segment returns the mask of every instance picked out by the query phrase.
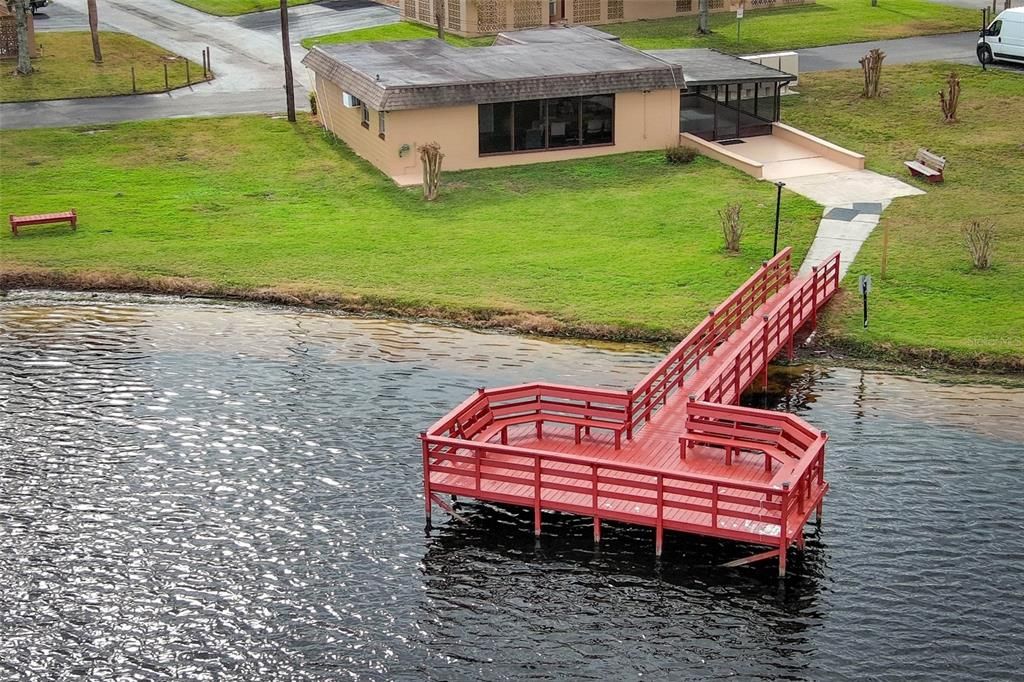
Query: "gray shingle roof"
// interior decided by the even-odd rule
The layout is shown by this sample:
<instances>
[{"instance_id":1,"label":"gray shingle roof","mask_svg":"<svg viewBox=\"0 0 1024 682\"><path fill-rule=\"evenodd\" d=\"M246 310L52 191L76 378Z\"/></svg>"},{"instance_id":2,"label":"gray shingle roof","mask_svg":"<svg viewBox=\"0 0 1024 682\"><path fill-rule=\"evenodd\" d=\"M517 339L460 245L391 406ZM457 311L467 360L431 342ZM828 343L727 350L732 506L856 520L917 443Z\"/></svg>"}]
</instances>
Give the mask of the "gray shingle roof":
<instances>
[{"instance_id":1,"label":"gray shingle roof","mask_svg":"<svg viewBox=\"0 0 1024 682\"><path fill-rule=\"evenodd\" d=\"M495 44L575 43L594 40L620 41L619 37L588 26L580 26L564 27L552 26L530 29L498 33Z\"/></svg>"},{"instance_id":2,"label":"gray shingle roof","mask_svg":"<svg viewBox=\"0 0 1024 682\"><path fill-rule=\"evenodd\" d=\"M307 67L368 104L371 108L384 111L656 89L667 89L749 81L786 82L796 79L791 74L710 49L701 48L640 51L617 42L612 35L585 27L514 31L503 35L499 45L476 48L456 48L436 39L344 44L314 47L302 61Z\"/></svg>"},{"instance_id":3,"label":"gray shingle roof","mask_svg":"<svg viewBox=\"0 0 1024 682\"><path fill-rule=\"evenodd\" d=\"M303 60L304 64L320 76L337 84L375 109L385 111L565 96L586 95L650 89L677 89L683 87L683 74L680 68L613 41L605 40L587 40L580 42L519 45L499 45L477 48L456 48L436 39L346 44L314 47Z\"/></svg>"},{"instance_id":4,"label":"gray shingle roof","mask_svg":"<svg viewBox=\"0 0 1024 682\"><path fill-rule=\"evenodd\" d=\"M648 50L647 54L672 64L681 65L687 87L703 85L757 81L771 82L769 81L786 82L795 80L796 76L763 65L707 48Z\"/></svg>"}]
</instances>

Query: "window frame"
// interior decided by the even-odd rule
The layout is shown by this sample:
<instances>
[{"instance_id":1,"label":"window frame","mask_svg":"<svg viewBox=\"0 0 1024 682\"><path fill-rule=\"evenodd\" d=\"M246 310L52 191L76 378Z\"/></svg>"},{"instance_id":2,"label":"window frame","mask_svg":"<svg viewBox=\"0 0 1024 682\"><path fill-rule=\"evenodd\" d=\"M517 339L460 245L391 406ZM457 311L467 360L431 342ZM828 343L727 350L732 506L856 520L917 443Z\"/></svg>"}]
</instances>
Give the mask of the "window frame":
<instances>
[{"instance_id":1,"label":"window frame","mask_svg":"<svg viewBox=\"0 0 1024 682\"><path fill-rule=\"evenodd\" d=\"M369 124L369 108L365 102L360 101L360 110L361 124L363 128L369 129L370 125Z\"/></svg>"},{"instance_id":2,"label":"window frame","mask_svg":"<svg viewBox=\"0 0 1024 682\"><path fill-rule=\"evenodd\" d=\"M386 139L386 112L382 110L378 112L378 137L383 140Z\"/></svg>"}]
</instances>

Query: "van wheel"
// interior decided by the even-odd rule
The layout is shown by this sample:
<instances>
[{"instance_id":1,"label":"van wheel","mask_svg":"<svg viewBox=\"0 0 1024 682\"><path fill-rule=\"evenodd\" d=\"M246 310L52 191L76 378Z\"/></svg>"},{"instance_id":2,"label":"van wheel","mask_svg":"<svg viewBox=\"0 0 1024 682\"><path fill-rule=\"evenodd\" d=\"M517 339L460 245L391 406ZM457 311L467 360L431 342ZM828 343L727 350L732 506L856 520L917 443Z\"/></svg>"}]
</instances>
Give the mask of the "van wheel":
<instances>
[{"instance_id":1,"label":"van wheel","mask_svg":"<svg viewBox=\"0 0 1024 682\"><path fill-rule=\"evenodd\" d=\"M986 45L978 46L977 53L979 62L986 65L994 63L992 52L990 47Z\"/></svg>"}]
</instances>

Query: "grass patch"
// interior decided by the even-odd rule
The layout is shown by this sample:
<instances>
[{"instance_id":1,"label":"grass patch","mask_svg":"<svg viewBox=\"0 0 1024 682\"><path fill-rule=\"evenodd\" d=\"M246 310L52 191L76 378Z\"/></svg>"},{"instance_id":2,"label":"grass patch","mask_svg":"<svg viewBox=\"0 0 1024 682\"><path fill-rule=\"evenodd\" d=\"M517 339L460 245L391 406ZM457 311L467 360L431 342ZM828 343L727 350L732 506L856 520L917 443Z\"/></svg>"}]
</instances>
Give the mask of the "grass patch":
<instances>
[{"instance_id":1,"label":"grass patch","mask_svg":"<svg viewBox=\"0 0 1024 682\"><path fill-rule=\"evenodd\" d=\"M404 21L400 21L391 24L330 34L304 39L300 42L305 48L309 49L317 45L324 45L344 43L412 40L438 37L436 29L420 24ZM493 36L466 38L446 32L446 42L457 47L469 47L490 46L494 40Z\"/></svg>"},{"instance_id":2,"label":"grass patch","mask_svg":"<svg viewBox=\"0 0 1024 682\"><path fill-rule=\"evenodd\" d=\"M226 287L318 292L328 297L356 297L393 307L440 310L447 316L540 315L560 322L551 331L653 339L686 332L771 255L775 188L703 157L686 166L667 165L662 150L566 162L446 174L439 202L422 202L419 189L400 189L314 124L244 116L215 119L151 121L117 125L91 135L78 128L0 132L1 213L29 213L77 207L80 217L77 233L60 226L26 229L20 237L0 236L0 270L41 268L69 273L108 272L148 278L195 278ZM798 262L807 251L821 210L811 201L791 195L785 200L783 244L793 244ZM740 256L726 255L716 211L732 201L742 202L747 228Z\"/></svg>"},{"instance_id":3,"label":"grass patch","mask_svg":"<svg viewBox=\"0 0 1024 682\"><path fill-rule=\"evenodd\" d=\"M131 67L135 67L137 92L143 93L164 91L164 63L168 66L169 82L172 89L186 84L185 59L137 37L123 33L101 32L100 39L104 62L94 64L90 34L86 32L47 32L36 34L41 56L33 61L35 72L28 76L15 75L13 62L7 62L0 78L0 101L11 102L132 94ZM202 80L202 67L192 62L190 68L193 81Z\"/></svg>"},{"instance_id":4,"label":"grass patch","mask_svg":"<svg viewBox=\"0 0 1024 682\"><path fill-rule=\"evenodd\" d=\"M978 28L979 16L977 11L934 3L927 0L882 0L876 8L866 0L818 0L815 4L782 9L747 11L742 22L740 43L736 42L736 18L733 12L713 13L710 21L712 36L697 36L697 16L691 16L608 25L599 28L621 37L623 42L641 49L709 47L735 53L747 53L786 50L834 44L973 30Z\"/></svg>"},{"instance_id":5,"label":"grass patch","mask_svg":"<svg viewBox=\"0 0 1024 682\"><path fill-rule=\"evenodd\" d=\"M906 180L927 190L928 196L897 199L881 218L890 235L888 279L879 279L883 229L875 229L847 276L846 287L854 287L856 276L865 271L874 275L870 328L862 329L859 297L847 294L828 316L828 328L838 341L851 347L909 349L918 356L985 361L986 357L1014 360L1024 369L1024 147L1019 126L1009 123L1008 112L1024 110L1024 79L1017 73L943 64L884 67L881 100L860 99L862 76L858 70L801 75L801 96L788 99L783 107L785 121L839 144L866 153L869 168ZM973 270L960 230L969 219L991 220L999 229L993 268L983 272ZM944 184L930 185L911 178L902 164L924 146L948 158ZM960 72L962 91L958 124L943 124L938 95L951 68Z\"/></svg>"},{"instance_id":6,"label":"grass patch","mask_svg":"<svg viewBox=\"0 0 1024 682\"><path fill-rule=\"evenodd\" d=\"M279 0L175 0L175 1L206 13L221 16L232 16L266 10L279 9L280 5ZM308 4L317 0L289 0L289 7Z\"/></svg>"}]
</instances>

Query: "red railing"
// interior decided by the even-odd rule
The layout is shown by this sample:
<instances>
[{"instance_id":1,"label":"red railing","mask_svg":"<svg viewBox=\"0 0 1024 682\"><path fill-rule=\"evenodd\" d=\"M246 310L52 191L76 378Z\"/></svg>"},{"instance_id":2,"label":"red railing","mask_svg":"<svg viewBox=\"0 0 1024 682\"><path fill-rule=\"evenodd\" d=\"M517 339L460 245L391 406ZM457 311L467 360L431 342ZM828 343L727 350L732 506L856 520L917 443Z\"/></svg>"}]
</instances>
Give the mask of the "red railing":
<instances>
[{"instance_id":1,"label":"red railing","mask_svg":"<svg viewBox=\"0 0 1024 682\"><path fill-rule=\"evenodd\" d=\"M776 545L783 539L778 532L755 532L749 523L767 524L761 530L787 526L781 510L792 508L788 498L791 493L783 488L608 461L596 461L577 456L484 442L474 442L422 434L424 470L428 502L433 492L469 495L481 499L519 504L532 496L536 529L539 533L541 509L545 507L544 490L579 494L577 502L567 502L564 497L552 508L604 519L655 525L660 548L661 532L666 527L712 530L713 534L734 539ZM665 518L666 508L708 514L708 524L690 524ZM511 484L524 487L518 491L487 484ZM613 502L629 502L628 511L614 508ZM431 474L447 475L446 482L435 482Z\"/></svg>"},{"instance_id":2,"label":"red railing","mask_svg":"<svg viewBox=\"0 0 1024 682\"><path fill-rule=\"evenodd\" d=\"M744 389L751 384L756 376L784 346L791 346L796 331L808 321L816 322L817 310L838 290L839 252L835 252L823 265L815 268L809 278L799 287L787 293L764 318L764 324L728 353L715 358L719 370L715 375L706 377L701 383L688 387L689 396L704 402L729 404L737 402Z\"/></svg>"},{"instance_id":3,"label":"red railing","mask_svg":"<svg viewBox=\"0 0 1024 682\"><path fill-rule=\"evenodd\" d=\"M786 248L765 264L722 304L717 308L681 342L631 390L630 423L630 437L642 420L649 421L654 410L660 405L664 405L672 392L683 386L685 379L699 368L703 359L714 354L715 348L743 325L759 307L791 281L791 248Z\"/></svg>"},{"instance_id":4,"label":"red railing","mask_svg":"<svg viewBox=\"0 0 1024 682\"><path fill-rule=\"evenodd\" d=\"M513 424L533 423L537 424L537 435L541 436L544 422L567 424L584 429L607 429L616 433L616 443L627 427L628 395L625 391L559 385L546 383L533 383L523 385L491 389L478 388L478 392L428 429L427 435L467 439L480 435L492 435L500 429L504 440L508 432L502 430Z\"/></svg>"}]
</instances>

